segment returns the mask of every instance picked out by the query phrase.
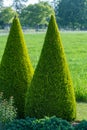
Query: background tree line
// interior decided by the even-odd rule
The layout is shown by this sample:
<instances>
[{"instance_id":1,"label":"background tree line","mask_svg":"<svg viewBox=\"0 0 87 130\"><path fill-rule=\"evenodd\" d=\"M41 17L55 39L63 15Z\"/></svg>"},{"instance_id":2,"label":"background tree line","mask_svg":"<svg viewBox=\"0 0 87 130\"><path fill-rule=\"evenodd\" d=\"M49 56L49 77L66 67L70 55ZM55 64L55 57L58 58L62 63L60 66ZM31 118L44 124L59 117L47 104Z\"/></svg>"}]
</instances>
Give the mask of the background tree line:
<instances>
[{"instance_id":1,"label":"background tree line","mask_svg":"<svg viewBox=\"0 0 87 130\"><path fill-rule=\"evenodd\" d=\"M39 29L37 28L45 28L48 24L51 14L54 14L54 10L51 5L47 2L40 2L36 4L32 5L34 4L31 4L27 6L24 4L29 0L13 0L12 6L10 7L3 7L3 2L2 2L0 10L0 28L4 29L4 27L8 27L11 23L13 18L16 14L17 12L18 17L19 15L20 21L23 27L28 27L35 28Z\"/></svg>"},{"instance_id":2,"label":"background tree line","mask_svg":"<svg viewBox=\"0 0 87 130\"><path fill-rule=\"evenodd\" d=\"M61 28L68 29L74 29L72 30L76 29L83 30L87 30L87 0L53 0L54 6L55 11L56 15L57 22L59 23L59 27Z\"/></svg>"},{"instance_id":3,"label":"background tree line","mask_svg":"<svg viewBox=\"0 0 87 130\"><path fill-rule=\"evenodd\" d=\"M50 4L50 2L39 1L39 3L32 5L30 5L26 6L26 2L29 0L13 0L12 5L9 7L3 7L3 0L1 0L0 3L0 28L3 28L11 24L13 18L16 12L18 13L22 26L26 27L39 28L37 27L43 28L47 26L48 24L49 19L51 14L54 14L54 10L55 11L55 15L57 20L57 22L60 28L67 29L71 29L76 30L74 29L83 30L87 30L87 0L53 0Z\"/></svg>"}]
</instances>

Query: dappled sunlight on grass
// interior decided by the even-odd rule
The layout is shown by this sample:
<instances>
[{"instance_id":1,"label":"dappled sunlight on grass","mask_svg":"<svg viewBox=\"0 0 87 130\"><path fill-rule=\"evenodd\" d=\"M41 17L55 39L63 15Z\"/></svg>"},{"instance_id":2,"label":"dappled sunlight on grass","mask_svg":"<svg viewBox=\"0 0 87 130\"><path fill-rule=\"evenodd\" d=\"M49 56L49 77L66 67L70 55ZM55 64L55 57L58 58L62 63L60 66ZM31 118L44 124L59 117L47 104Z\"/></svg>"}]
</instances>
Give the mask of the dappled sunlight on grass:
<instances>
[{"instance_id":1,"label":"dappled sunlight on grass","mask_svg":"<svg viewBox=\"0 0 87 130\"><path fill-rule=\"evenodd\" d=\"M79 102L77 104L77 116L76 120L87 120L87 103Z\"/></svg>"}]
</instances>

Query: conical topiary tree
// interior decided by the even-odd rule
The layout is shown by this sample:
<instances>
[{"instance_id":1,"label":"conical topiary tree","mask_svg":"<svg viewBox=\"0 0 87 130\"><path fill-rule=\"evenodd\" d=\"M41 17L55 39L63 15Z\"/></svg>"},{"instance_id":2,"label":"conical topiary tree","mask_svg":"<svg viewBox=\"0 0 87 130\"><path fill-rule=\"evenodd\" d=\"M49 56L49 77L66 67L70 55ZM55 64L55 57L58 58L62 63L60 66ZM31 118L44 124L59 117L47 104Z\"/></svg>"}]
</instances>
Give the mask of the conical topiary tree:
<instances>
[{"instance_id":1,"label":"conical topiary tree","mask_svg":"<svg viewBox=\"0 0 87 130\"><path fill-rule=\"evenodd\" d=\"M8 97L13 96L14 98L15 105L17 109L18 113L18 117L24 117L24 113L25 99L25 95L28 87L31 81L33 74L33 68L30 61L28 54L28 53L24 39L23 34L19 20L16 16L13 20L13 23L11 27L7 42L4 53L2 57L0 68L0 91L3 92L5 98L10 98Z\"/></svg>"},{"instance_id":2,"label":"conical topiary tree","mask_svg":"<svg viewBox=\"0 0 87 130\"><path fill-rule=\"evenodd\" d=\"M65 118L63 119L71 120L75 119L76 115L76 105L75 101L74 90L71 79L65 56L63 47L61 41L59 33L56 22L54 17L52 16L50 21L49 24L45 39L45 40L41 54L39 61L37 66L30 86L28 90L27 95L25 109L26 116L41 118L45 116L51 116L55 115L58 117Z\"/></svg>"}]
</instances>

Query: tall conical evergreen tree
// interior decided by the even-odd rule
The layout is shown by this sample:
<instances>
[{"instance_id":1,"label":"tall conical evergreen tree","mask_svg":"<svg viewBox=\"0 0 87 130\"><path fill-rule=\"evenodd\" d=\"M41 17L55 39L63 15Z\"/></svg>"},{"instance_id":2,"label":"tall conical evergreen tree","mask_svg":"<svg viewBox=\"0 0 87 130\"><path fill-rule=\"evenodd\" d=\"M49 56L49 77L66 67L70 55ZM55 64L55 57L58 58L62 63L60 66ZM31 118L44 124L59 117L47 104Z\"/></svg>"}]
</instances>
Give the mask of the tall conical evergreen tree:
<instances>
[{"instance_id":1,"label":"tall conical evergreen tree","mask_svg":"<svg viewBox=\"0 0 87 130\"><path fill-rule=\"evenodd\" d=\"M33 68L30 61L26 45L25 43L23 34L19 20L16 16L13 20L13 23L11 27L7 42L4 53L2 57L0 68L0 91L3 92L5 98L10 98L8 97L13 96L14 98L14 102L18 112L18 117L24 117L24 113L25 99L25 95L28 87L31 81L33 74Z\"/></svg>"},{"instance_id":2,"label":"tall conical evergreen tree","mask_svg":"<svg viewBox=\"0 0 87 130\"><path fill-rule=\"evenodd\" d=\"M41 118L45 116L51 116L55 115L58 117L65 118L63 119L71 120L75 119L76 115L76 106L74 93L74 89L72 83L72 82L67 64L64 52L63 46L61 42L60 36L56 22L54 17L52 16L50 21L49 24L44 43L39 61L37 66L30 86L28 90L27 95L25 109L26 116Z\"/></svg>"}]
</instances>

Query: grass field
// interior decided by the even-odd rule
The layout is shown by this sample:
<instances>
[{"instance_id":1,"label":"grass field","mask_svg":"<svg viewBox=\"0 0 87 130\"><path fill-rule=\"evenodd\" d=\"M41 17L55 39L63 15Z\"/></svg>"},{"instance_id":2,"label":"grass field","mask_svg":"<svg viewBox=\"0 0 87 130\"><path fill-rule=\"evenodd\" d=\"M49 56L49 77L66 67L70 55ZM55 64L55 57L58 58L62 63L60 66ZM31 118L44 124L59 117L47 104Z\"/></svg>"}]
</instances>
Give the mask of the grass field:
<instances>
[{"instance_id":1,"label":"grass field","mask_svg":"<svg viewBox=\"0 0 87 130\"><path fill-rule=\"evenodd\" d=\"M77 103L77 116L76 120L87 120L87 103L79 102L81 103Z\"/></svg>"},{"instance_id":2,"label":"grass field","mask_svg":"<svg viewBox=\"0 0 87 130\"><path fill-rule=\"evenodd\" d=\"M65 51L65 52L69 66L75 89L76 97L78 101L83 101L87 102L87 32L73 32L61 32L61 36ZM29 52L30 57L34 68L36 67L40 54L42 47L44 41L45 33L39 33L35 34L27 34L26 33L25 38ZM87 114L86 110L87 106L87 103L83 103L83 105L80 103L77 104L77 109L78 113L77 115L77 119L87 119ZM0 61L2 56L3 53L7 38L7 36L0 36ZM82 112L81 110L82 108Z\"/></svg>"}]
</instances>

